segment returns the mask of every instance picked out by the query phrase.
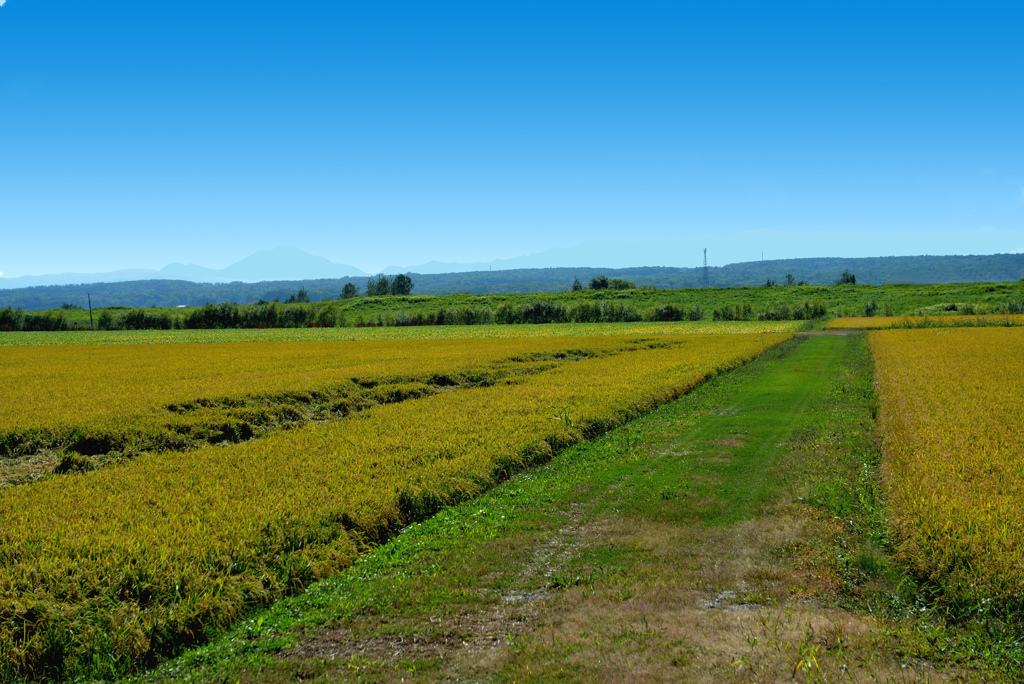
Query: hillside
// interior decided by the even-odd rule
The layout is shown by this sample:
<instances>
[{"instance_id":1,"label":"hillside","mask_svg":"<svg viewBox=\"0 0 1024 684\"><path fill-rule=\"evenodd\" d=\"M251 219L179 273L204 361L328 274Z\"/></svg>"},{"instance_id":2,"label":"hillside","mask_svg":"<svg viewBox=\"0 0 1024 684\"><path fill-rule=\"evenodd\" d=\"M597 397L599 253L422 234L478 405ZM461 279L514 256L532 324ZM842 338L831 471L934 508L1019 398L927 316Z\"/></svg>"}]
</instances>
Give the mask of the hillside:
<instances>
[{"instance_id":1,"label":"hillside","mask_svg":"<svg viewBox=\"0 0 1024 684\"><path fill-rule=\"evenodd\" d=\"M847 269L856 275L858 284L878 285L899 283L928 284L1018 281L1024 276L1024 254L1001 254L980 256L934 256L855 258L822 258L748 262L708 268L708 284L714 288L762 286L767 280L783 283L787 274L810 285L831 285ZM93 306L163 307L192 306L226 301L244 304L264 300L284 299L304 287L313 301L337 299L344 285L350 282L365 291L365 277L310 280L283 280L252 283L238 282L216 284L174 280L151 280L34 287L0 290L0 307L12 306L30 310L57 308L66 303L85 307L90 294ZM442 274L411 274L415 294L447 294L456 293L485 294L556 292L568 290L576 277L586 286L590 279L603 275L661 289L701 288L704 274L702 268L650 267L607 269L596 267L500 270Z\"/></svg>"}]
</instances>

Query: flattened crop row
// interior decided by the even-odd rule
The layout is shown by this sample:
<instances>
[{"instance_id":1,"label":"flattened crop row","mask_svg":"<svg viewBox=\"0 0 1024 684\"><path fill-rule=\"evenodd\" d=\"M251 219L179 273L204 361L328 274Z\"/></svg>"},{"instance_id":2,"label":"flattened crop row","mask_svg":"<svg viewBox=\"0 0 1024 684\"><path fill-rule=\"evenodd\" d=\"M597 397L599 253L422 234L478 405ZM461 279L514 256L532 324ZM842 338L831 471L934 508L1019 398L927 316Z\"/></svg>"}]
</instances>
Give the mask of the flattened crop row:
<instances>
[{"instance_id":1,"label":"flattened crop row","mask_svg":"<svg viewBox=\"0 0 1024 684\"><path fill-rule=\"evenodd\" d=\"M589 355L612 353L628 346L622 339L606 338L590 341L544 338L513 341L473 340L450 342L401 341L384 344L370 342L44 347L8 348L0 358L0 377L11 390L0 397L0 459L25 458L45 450L107 457L93 461L115 461L152 449L188 449L205 442L242 441L279 427L344 416L369 406L429 394L438 387L487 384L537 371L553 361ZM6 481L0 468L0 488Z\"/></svg>"}]
</instances>

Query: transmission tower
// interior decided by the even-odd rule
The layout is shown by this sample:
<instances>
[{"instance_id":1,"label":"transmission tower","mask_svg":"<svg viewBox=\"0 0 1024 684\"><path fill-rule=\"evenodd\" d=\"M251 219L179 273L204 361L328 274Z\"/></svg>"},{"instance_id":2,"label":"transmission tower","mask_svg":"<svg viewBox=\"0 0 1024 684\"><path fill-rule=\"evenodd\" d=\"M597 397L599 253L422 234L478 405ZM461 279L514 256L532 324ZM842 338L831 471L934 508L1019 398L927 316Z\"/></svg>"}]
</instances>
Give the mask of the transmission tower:
<instances>
[{"instance_id":1,"label":"transmission tower","mask_svg":"<svg viewBox=\"0 0 1024 684\"><path fill-rule=\"evenodd\" d=\"M703 263L703 288L707 289L709 286L709 282L707 260L707 248L704 248L703 252L704 256Z\"/></svg>"}]
</instances>

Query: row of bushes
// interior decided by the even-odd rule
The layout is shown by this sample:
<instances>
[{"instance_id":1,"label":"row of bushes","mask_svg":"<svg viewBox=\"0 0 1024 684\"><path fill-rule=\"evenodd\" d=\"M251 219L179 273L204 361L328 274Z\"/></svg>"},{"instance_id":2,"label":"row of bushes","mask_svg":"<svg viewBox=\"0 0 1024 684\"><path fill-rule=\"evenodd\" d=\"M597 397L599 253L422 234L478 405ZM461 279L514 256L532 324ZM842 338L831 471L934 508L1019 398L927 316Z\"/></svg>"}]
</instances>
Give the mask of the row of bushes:
<instances>
[{"instance_id":1,"label":"row of bushes","mask_svg":"<svg viewBox=\"0 0 1024 684\"><path fill-rule=\"evenodd\" d=\"M772 321L795 320L811 320L824 317L828 314L827 306L819 300L809 301L805 300L802 304L791 305L781 302L771 303L760 312L756 312L749 303L723 306L714 310L712 316L713 320L720 321L744 321L753 320Z\"/></svg>"},{"instance_id":2,"label":"row of bushes","mask_svg":"<svg viewBox=\"0 0 1024 684\"><path fill-rule=\"evenodd\" d=\"M98 315L96 321L97 328L101 330L159 330L180 329L182 325L180 317L172 317L166 313L151 313L142 309L131 309L123 313L116 313L105 308Z\"/></svg>"},{"instance_id":3,"label":"row of bushes","mask_svg":"<svg viewBox=\"0 0 1024 684\"><path fill-rule=\"evenodd\" d=\"M369 318L359 317L353 322L356 327L442 325L576 323L627 322L698 321L707 318L706 311L699 304L688 307L672 304L661 305L643 312L630 305L611 302L582 302L566 306L540 300L525 305L503 304L495 310L485 307L466 306L448 309L444 308L428 313L408 313L402 312ZM711 317L717 321L752 320L807 320L827 316L827 307L820 300L791 307L785 304L774 304L757 313L750 304L728 305L714 310Z\"/></svg>"},{"instance_id":4,"label":"row of bushes","mask_svg":"<svg viewBox=\"0 0 1024 684\"><path fill-rule=\"evenodd\" d=\"M241 305L231 303L209 304L190 310L183 316L173 316L165 312L153 313L143 309L129 309L122 313L106 308L97 315L96 328L106 330L336 327L351 325L359 327L500 324L585 323L657 321L700 321L708 316L703 307L664 304L642 312L632 305L615 302L587 301L566 305L539 300L522 306L504 302L497 308L466 306L440 309L429 312L400 312L368 318L360 316L350 321L333 307L286 306L275 302ZM763 311L757 313L750 304L727 305L713 310L711 317L717 321L750 320L807 320L825 316L828 312L823 302L805 302L801 305L771 304ZM61 312L32 313L9 308L0 310L0 331L33 330L63 330L74 329Z\"/></svg>"},{"instance_id":5,"label":"row of bushes","mask_svg":"<svg viewBox=\"0 0 1024 684\"><path fill-rule=\"evenodd\" d=\"M631 322L645 320L684 320L685 318L650 318L642 316L635 307L613 302L608 303L586 302L565 306L545 301L537 301L526 305L502 304L495 310L485 307L466 306L451 308L441 308L436 311L424 313L420 312L412 313L400 312L367 319L361 316L354 321L356 327L394 326L504 324L584 323L599 322Z\"/></svg>"},{"instance_id":6,"label":"row of bushes","mask_svg":"<svg viewBox=\"0 0 1024 684\"><path fill-rule=\"evenodd\" d=\"M209 304L189 311L183 316L173 316L166 312L153 312L143 309L131 309L120 311L116 308L102 309L96 316L95 327L100 330L159 330L182 329L259 328L331 327L345 325L345 318L329 307L317 308L281 305L275 302L247 305L239 305L226 302L217 305ZM0 332L27 331L58 331L90 328L87 323L68 320L62 311L33 312L7 307L0 310Z\"/></svg>"},{"instance_id":7,"label":"row of bushes","mask_svg":"<svg viewBox=\"0 0 1024 684\"><path fill-rule=\"evenodd\" d=\"M66 319L61 311L30 312L19 309L14 309L9 306L0 310L0 332L29 331L57 331L74 329L75 326Z\"/></svg>"},{"instance_id":8,"label":"row of bushes","mask_svg":"<svg viewBox=\"0 0 1024 684\"><path fill-rule=\"evenodd\" d=\"M338 315L335 309L329 307L283 306L275 302L241 305L225 302L217 305L209 304L189 311L184 318L183 327L189 329L252 328L334 327L345 324L344 317Z\"/></svg>"},{"instance_id":9,"label":"row of bushes","mask_svg":"<svg viewBox=\"0 0 1024 684\"><path fill-rule=\"evenodd\" d=\"M1005 314L1024 314L1024 300L1011 299L1001 305L993 307L989 307L972 303L950 304L945 306L944 310L952 312L952 310L962 315Z\"/></svg>"},{"instance_id":10,"label":"row of bushes","mask_svg":"<svg viewBox=\"0 0 1024 684\"><path fill-rule=\"evenodd\" d=\"M990 303L976 303L972 302L960 303L949 303L934 307L926 307L915 310L906 314L916 316L927 316L936 314L937 312L941 315L952 314L967 316L986 315L1015 315L1024 314L1024 300L1010 299L1005 302L996 304ZM874 315L867 308L865 315L869 316Z\"/></svg>"}]
</instances>

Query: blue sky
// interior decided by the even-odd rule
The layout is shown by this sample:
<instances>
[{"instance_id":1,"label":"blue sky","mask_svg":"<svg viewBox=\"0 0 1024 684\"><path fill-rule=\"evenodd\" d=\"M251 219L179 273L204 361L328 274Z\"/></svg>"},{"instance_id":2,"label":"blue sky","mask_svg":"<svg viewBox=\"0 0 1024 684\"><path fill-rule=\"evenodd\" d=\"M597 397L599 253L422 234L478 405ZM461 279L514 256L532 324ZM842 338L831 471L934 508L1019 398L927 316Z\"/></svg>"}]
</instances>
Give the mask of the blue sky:
<instances>
[{"instance_id":1,"label":"blue sky","mask_svg":"<svg viewBox=\"0 0 1024 684\"><path fill-rule=\"evenodd\" d=\"M371 272L390 265L501 260L592 241L649 241L648 265L698 266L705 245L712 265L761 258L1024 252L1024 12L1013 3L727 2L583 2L478 0L474 2L312 2L7 0L0 8L0 271L4 276L161 267L174 261L221 268L259 250L287 244ZM613 245L603 266L642 265L621 263Z\"/></svg>"}]
</instances>

